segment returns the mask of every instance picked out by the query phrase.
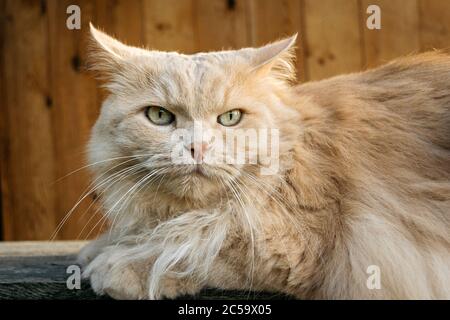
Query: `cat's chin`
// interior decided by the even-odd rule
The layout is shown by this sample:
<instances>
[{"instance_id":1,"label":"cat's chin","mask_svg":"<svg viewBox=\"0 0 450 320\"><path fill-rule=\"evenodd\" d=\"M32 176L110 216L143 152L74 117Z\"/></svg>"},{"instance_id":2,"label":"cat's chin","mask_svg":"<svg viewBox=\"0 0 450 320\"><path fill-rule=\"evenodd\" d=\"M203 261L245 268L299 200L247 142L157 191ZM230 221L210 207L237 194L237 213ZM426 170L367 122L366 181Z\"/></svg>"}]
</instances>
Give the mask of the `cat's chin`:
<instances>
[{"instance_id":1,"label":"cat's chin","mask_svg":"<svg viewBox=\"0 0 450 320\"><path fill-rule=\"evenodd\" d=\"M219 181L224 179L224 177L220 175L224 173L219 170L215 170L213 167L202 165L194 165L190 166L183 167L183 173L173 177L165 187L170 191L170 193L180 198L188 199L202 202L205 201L212 201L215 195L224 191L223 188L224 184Z\"/></svg>"},{"instance_id":2,"label":"cat's chin","mask_svg":"<svg viewBox=\"0 0 450 320\"><path fill-rule=\"evenodd\" d=\"M196 177L200 179L210 179L211 177L211 173L205 166L199 165L193 165L191 169L190 167L190 175L194 177Z\"/></svg>"},{"instance_id":3,"label":"cat's chin","mask_svg":"<svg viewBox=\"0 0 450 320\"><path fill-rule=\"evenodd\" d=\"M214 183L211 179L204 176L200 174L195 174L190 177L189 182L182 187L174 189L173 188L171 193L181 199L184 199L190 201L194 201L198 204L204 203L210 203L213 199L215 195L217 195L220 190L220 187Z\"/></svg>"}]
</instances>

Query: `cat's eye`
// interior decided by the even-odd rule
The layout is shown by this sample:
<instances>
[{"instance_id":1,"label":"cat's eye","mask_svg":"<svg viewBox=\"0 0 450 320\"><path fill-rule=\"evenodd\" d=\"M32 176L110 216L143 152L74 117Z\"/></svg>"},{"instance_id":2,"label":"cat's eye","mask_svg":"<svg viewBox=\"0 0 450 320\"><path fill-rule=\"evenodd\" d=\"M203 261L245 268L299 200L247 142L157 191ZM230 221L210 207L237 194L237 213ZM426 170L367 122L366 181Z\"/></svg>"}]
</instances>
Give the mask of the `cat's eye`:
<instances>
[{"instance_id":1,"label":"cat's eye","mask_svg":"<svg viewBox=\"0 0 450 320\"><path fill-rule=\"evenodd\" d=\"M151 106L146 109L146 115L149 120L153 123L157 125L168 125L172 123L175 119L175 116L169 111L164 108L157 106Z\"/></svg>"},{"instance_id":2,"label":"cat's eye","mask_svg":"<svg viewBox=\"0 0 450 320\"><path fill-rule=\"evenodd\" d=\"M240 121L242 117L242 113L241 110L237 109L233 109L233 110L228 111L218 116L217 122L223 125L224 126L232 126L237 125Z\"/></svg>"}]
</instances>

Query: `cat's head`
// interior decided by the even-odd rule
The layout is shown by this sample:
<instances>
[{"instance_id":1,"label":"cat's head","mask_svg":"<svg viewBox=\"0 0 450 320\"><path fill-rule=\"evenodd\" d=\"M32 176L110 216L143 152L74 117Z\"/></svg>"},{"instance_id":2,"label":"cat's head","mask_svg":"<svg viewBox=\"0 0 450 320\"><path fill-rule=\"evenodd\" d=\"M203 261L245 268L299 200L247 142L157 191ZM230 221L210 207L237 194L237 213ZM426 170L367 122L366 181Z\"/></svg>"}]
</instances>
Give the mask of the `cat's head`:
<instances>
[{"instance_id":1,"label":"cat's head","mask_svg":"<svg viewBox=\"0 0 450 320\"><path fill-rule=\"evenodd\" d=\"M229 188L245 179L255 182L265 175L276 174L283 169L279 157L287 154L290 144L288 140L289 122L295 121L296 113L288 104L291 82L295 77L294 67L292 63L295 36L262 47L187 55L174 52L162 52L127 46L91 26L92 44L89 66L104 79L109 96L103 104L101 114L94 128L89 147L90 161L96 174L120 184L126 180L129 184L124 190L134 193L151 188L172 196L200 200Z\"/></svg>"}]
</instances>

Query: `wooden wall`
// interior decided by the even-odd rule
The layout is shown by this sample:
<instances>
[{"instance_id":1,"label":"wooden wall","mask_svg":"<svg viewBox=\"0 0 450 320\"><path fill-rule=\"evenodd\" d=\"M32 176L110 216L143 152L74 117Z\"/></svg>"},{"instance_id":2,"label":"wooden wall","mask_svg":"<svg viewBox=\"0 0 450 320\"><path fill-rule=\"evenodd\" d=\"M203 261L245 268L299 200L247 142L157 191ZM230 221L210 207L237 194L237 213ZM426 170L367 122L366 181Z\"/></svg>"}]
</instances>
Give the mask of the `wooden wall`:
<instances>
[{"instance_id":1,"label":"wooden wall","mask_svg":"<svg viewBox=\"0 0 450 320\"><path fill-rule=\"evenodd\" d=\"M83 71L85 59L85 40L89 21L129 44L142 45L161 50L178 50L189 53L206 50L258 45L298 31L299 37L297 56L298 75L301 81L320 79L341 73L354 71L377 65L394 57L435 47L450 47L450 0L154 0L0 0L0 129L1 217L2 237L6 240L22 240L49 239L60 221L76 202L87 185L89 177L85 169L64 178L61 178L84 165L84 146L90 130L98 114L102 93L92 78ZM60 239L83 239L94 235L99 226L94 227L100 216L95 211L95 205L86 212L92 201L91 197L81 204L56 236ZM366 9L369 4L378 4L381 8L382 30L368 30L366 26ZM81 7L82 29L70 31L66 27L66 9L72 3Z\"/></svg>"}]
</instances>

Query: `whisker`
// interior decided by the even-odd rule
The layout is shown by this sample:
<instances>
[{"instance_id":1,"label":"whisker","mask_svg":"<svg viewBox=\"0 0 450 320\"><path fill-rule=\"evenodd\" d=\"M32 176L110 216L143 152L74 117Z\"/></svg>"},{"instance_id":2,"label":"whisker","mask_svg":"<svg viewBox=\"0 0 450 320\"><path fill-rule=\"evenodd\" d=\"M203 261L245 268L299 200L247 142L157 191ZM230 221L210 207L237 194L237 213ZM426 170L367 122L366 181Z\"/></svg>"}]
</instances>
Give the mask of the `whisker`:
<instances>
[{"instance_id":1,"label":"whisker","mask_svg":"<svg viewBox=\"0 0 450 320\"><path fill-rule=\"evenodd\" d=\"M100 187L106 183L107 183L115 176L113 175L104 180L99 184L93 187L87 192L86 192L83 197L82 195L76 203L68 212L61 221L56 228L56 229L53 233L50 238L50 241L53 241L58 233L82 201L87 198L90 194ZM135 167L133 166L128 168L122 169L125 170L130 170L128 169ZM120 170L119 173L121 172Z\"/></svg>"},{"instance_id":2,"label":"whisker","mask_svg":"<svg viewBox=\"0 0 450 320\"><path fill-rule=\"evenodd\" d=\"M156 175L159 171L157 170L149 173L142 178L136 183L119 199L105 214L105 216L107 216L112 213L116 206L126 197L138 187L139 187L140 184L143 183L152 177ZM120 210L115 216L113 220L112 226L114 225L115 220L120 212ZM110 233L111 231L113 227L112 228L111 226Z\"/></svg>"},{"instance_id":3,"label":"whisker","mask_svg":"<svg viewBox=\"0 0 450 320\"><path fill-rule=\"evenodd\" d=\"M140 172L138 171L145 170L145 168L132 168L130 167L125 170L127 172L120 172L115 176L109 178L112 180L107 187L99 193L98 198L102 197L105 192L114 185L118 183L129 176L131 174L136 174ZM77 238L78 239L84 231L86 227L87 227L94 216L99 212L101 208L99 206L94 212L91 217L84 226L80 232ZM85 216L94 203L93 201L90 206L88 208L83 214L83 215L80 219ZM118 193L121 189L120 187L119 190L114 191L114 194ZM130 170L130 169L134 169L135 170Z\"/></svg>"},{"instance_id":4,"label":"whisker","mask_svg":"<svg viewBox=\"0 0 450 320\"><path fill-rule=\"evenodd\" d=\"M137 158L141 157L152 156L152 154L143 154L139 155L134 155L117 157L106 159L89 164L81 167L59 178L52 183L56 183L84 169L103 163L120 159L131 158ZM133 160L135 159L132 159L129 161Z\"/></svg>"},{"instance_id":5,"label":"whisker","mask_svg":"<svg viewBox=\"0 0 450 320\"><path fill-rule=\"evenodd\" d=\"M250 293L252 287L253 287L254 276L255 264L255 240L252 223L251 222L245 209L245 205L234 186L233 180L229 179L230 184L228 184L237 201L238 201L243 211L245 219L247 220L247 223L249 227L251 243L251 255L252 253L251 265L250 280L249 291Z\"/></svg>"},{"instance_id":6,"label":"whisker","mask_svg":"<svg viewBox=\"0 0 450 320\"><path fill-rule=\"evenodd\" d=\"M129 175L124 174L113 182L106 188L102 192L100 195L107 192L105 191L113 186L113 185L118 183L128 177ZM115 197L117 195L122 192L122 191L126 186L127 185L122 185L124 186L121 186L116 190L112 193L111 197ZM145 168L138 168L131 172L131 174L135 174L142 170L145 170ZM90 230L86 238L88 238L91 233L94 231L97 225L96 223ZM94 216L98 214L102 208L100 206L94 211L93 216ZM102 224L102 227L104 223L108 218L109 217L105 214L101 215L103 216L101 220L105 220ZM87 225L86 223L85 228ZM100 222L101 221L97 222L100 223Z\"/></svg>"}]
</instances>

